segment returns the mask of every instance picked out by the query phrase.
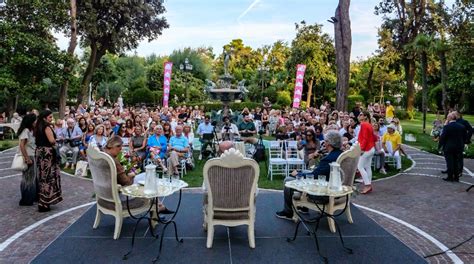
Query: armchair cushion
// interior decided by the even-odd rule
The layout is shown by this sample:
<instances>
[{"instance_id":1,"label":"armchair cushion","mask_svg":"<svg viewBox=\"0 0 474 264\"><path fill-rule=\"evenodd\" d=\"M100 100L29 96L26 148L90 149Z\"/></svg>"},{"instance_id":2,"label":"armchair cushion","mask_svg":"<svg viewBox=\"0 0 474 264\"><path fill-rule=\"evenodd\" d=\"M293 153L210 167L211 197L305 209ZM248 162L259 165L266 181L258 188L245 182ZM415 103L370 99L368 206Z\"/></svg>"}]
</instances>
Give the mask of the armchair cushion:
<instances>
[{"instance_id":1,"label":"armchair cushion","mask_svg":"<svg viewBox=\"0 0 474 264\"><path fill-rule=\"evenodd\" d=\"M131 209L135 209L140 208L146 205L149 201L150 200L146 199L137 198L135 199L130 199L129 202L129 208ZM110 202L99 198L97 201L98 204L103 207L110 210L115 210L115 204L114 202ZM121 205L123 210L126 211L127 209L127 204L125 200Z\"/></svg>"}]
</instances>

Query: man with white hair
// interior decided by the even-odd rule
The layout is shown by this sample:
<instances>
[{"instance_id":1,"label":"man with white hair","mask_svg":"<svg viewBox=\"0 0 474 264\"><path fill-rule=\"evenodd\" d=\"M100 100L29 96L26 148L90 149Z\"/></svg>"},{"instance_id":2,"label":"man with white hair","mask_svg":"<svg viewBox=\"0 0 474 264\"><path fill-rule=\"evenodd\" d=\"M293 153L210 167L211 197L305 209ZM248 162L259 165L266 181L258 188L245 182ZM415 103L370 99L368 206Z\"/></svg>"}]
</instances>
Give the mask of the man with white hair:
<instances>
[{"instance_id":1,"label":"man with white hair","mask_svg":"<svg viewBox=\"0 0 474 264\"><path fill-rule=\"evenodd\" d=\"M77 158L79 153L79 147L81 144L82 132L80 128L76 124L74 119L68 117L67 122L67 127L62 129L60 134L58 136L58 140L62 141L62 145L60 149L61 163L66 163L65 168L69 168L69 164L73 170L77 162ZM67 158L67 153L72 150L72 160L70 165Z\"/></svg>"},{"instance_id":2,"label":"man with white hair","mask_svg":"<svg viewBox=\"0 0 474 264\"><path fill-rule=\"evenodd\" d=\"M316 179L320 175L325 175L327 181L329 180L330 168L329 164L336 161L338 157L342 154L341 148L342 144L342 138L338 131L330 130L324 137L326 149L328 153L325 157L321 159L319 164L315 170L312 173ZM294 193L293 189L285 187L284 190L284 210L276 212L276 217L292 221L293 214L292 205L292 198ZM295 180L297 174L295 170L290 177L285 178L284 182ZM321 201L329 198L324 196L314 196L310 199Z\"/></svg>"},{"instance_id":3,"label":"man with white hair","mask_svg":"<svg viewBox=\"0 0 474 264\"><path fill-rule=\"evenodd\" d=\"M168 150L170 151L168 172L178 176L179 173L177 168L179 164L179 158L186 157L190 151L188 139L183 135L183 127L179 124L175 129L175 135L170 138Z\"/></svg>"},{"instance_id":4,"label":"man with white hair","mask_svg":"<svg viewBox=\"0 0 474 264\"><path fill-rule=\"evenodd\" d=\"M401 146L401 137L396 128L393 124L390 124L387 128L387 132L383 135L382 140L382 146L386 155L386 157L393 157L396 161L396 169L400 171L402 167L401 162L400 150Z\"/></svg>"}]
</instances>

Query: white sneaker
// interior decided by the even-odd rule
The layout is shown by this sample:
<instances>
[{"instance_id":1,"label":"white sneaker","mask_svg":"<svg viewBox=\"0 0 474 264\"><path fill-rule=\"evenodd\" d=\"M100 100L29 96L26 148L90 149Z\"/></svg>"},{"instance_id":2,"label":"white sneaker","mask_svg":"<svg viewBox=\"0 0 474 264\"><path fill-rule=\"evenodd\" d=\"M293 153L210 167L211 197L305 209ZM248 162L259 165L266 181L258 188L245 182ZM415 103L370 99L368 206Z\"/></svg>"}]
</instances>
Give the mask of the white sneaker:
<instances>
[{"instance_id":1,"label":"white sneaker","mask_svg":"<svg viewBox=\"0 0 474 264\"><path fill-rule=\"evenodd\" d=\"M382 174L386 175L387 173L384 168L380 169L379 173L380 172Z\"/></svg>"},{"instance_id":2,"label":"white sneaker","mask_svg":"<svg viewBox=\"0 0 474 264\"><path fill-rule=\"evenodd\" d=\"M202 160L202 154L199 154L198 160Z\"/></svg>"}]
</instances>

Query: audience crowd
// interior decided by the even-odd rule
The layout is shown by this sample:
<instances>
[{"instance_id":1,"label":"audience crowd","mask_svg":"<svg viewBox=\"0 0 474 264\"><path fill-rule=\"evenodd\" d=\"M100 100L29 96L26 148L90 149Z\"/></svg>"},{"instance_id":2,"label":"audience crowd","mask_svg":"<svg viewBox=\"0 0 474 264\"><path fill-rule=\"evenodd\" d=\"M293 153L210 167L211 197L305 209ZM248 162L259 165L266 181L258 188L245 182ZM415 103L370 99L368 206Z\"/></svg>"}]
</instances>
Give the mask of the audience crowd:
<instances>
[{"instance_id":1,"label":"audience crowd","mask_svg":"<svg viewBox=\"0 0 474 264\"><path fill-rule=\"evenodd\" d=\"M401 169L402 139L403 130L394 108L388 100L385 105L369 104L364 110L359 102L348 112L336 111L327 101L318 107L311 107L305 110L288 108L280 110L271 108L271 104L266 97L262 106L251 109L246 108L229 116L213 120L203 107L178 106L174 107L124 107L117 103L112 106L103 106L103 99L93 106L81 105L74 107L67 107L63 118L54 120L50 110L40 114L35 110L22 118L16 112L10 122L21 123L22 130L27 132L20 131L21 151L27 164L31 166L35 163L40 178L42 174L53 173L58 176L47 179L48 188L38 187L39 193L44 189L49 190L44 199L40 197L40 211L49 210L49 205L60 201L60 190L56 190L59 180L58 166L74 169L79 160L87 160L87 147L96 146L102 149L107 145L108 139L119 136L122 146L121 153L142 167L145 161L154 162L167 174L179 174L178 167L183 159L192 167L193 146L196 137L201 144L199 159L209 157L218 148L212 145L217 141L242 141L248 144L256 144L259 135L273 136L278 140L293 140L297 142L300 157L304 159L307 168L318 170L314 167L330 152L337 153L347 150L357 142L361 145L363 154L358 167L364 183L363 194L372 191L371 182L373 164L381 173L385 173L385 159L392 156L397 170ZM442 121L436 121L432 134L435 138L441 135ZM24 176L28 183L25 188L31 189L33 171L28 169ZM340 139L328 143L326 136L329 132L339 135ZM21 204L27 205L31 204L31 194L24 193ZM125 177L119 177L119 184L127 185L132 183ZM34 124L31 122L33 115L38 116ZM34 148L36 152L36 161L34 162Z\"/></svg>"}]
</instances>

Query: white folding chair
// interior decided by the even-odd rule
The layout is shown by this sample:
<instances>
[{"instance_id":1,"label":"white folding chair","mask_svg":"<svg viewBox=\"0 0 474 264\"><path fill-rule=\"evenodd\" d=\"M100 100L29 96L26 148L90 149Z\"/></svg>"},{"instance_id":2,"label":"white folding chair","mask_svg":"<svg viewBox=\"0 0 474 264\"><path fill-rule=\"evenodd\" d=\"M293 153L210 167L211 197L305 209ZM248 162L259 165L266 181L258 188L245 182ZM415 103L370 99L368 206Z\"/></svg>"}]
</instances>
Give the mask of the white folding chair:
<instances>
[{"instance_id":1,"label":"white folding chair","mask_svg":"<svg viewBox=\"0 0 474 264\"><path fill-rule=\"evenodd\" d=\"M282 141L270 141L269 144L269 158L268 171L268 175L270 178L270 180L273 180L273 176L276 175L282 175L286 176L287 175L287 171L288 165L284 155L285 154L283 150L284 142Z\"/></svg>"},{"instance_id":2,"label":"white folding chair","mask_svg":"<svg viewBox=\"0 0 474 264\"><path fill-rule=\"evenodd\" d=\"M299 158L298 152L297 141L285 141L286 147L286 153L287 171L287 175L285 176L289 176L288 175L292 165L296 167L296 170L300 166L303 171L305 168L305 164L304 159Z\"/></svg>"}]
</instances>

